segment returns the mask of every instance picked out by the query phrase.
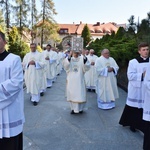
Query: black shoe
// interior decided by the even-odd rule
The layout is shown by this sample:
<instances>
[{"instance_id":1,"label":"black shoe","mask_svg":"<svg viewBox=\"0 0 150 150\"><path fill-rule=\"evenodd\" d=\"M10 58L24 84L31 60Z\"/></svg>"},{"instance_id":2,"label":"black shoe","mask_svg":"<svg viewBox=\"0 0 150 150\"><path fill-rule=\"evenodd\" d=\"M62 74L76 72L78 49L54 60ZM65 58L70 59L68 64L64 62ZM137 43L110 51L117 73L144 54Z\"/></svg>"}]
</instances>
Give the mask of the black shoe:
<instances>
[{"instance_id":1,"label":"black shoe","mask_svg":"<svg viewBox=\"0 0 150 150\"><path fill-rule=\"evenodd\" d=\"M132 132L136 132L136 129L135 128L130 126L130 129Z\"/></svg>"},{"instance_id":2,"label":"black shoe","mask_svg":"<svg viewBox=\"0 0 150 150\"><path fill-rule=\"evenodd\" d=\"M75 114L74 109L73 111L72 109L71 114Z\"/></svg>"},{"instance_id":3,"label":"black shoe","mask_svg":"<svg viewBox=\"0 0 150 150\"><path fill-rule=\"evenodd\" d=\"M37 106L38 103L34 101L33 104L35 106Z\"/></svg>"},{"instance_id":4,"label":"black shoe","mask_svg":"<svg viewBox=\"0 0 150 150\"><path fill-rule=\"evenodd\" d=\"M44 96L44 92L42 92L41 91L40 96Z\"/></svg>"},{"instance_id":5,"label":"black shoe","mask_svg":"<svg viewBox=\"0 0 150 150\"><path fill-rule=\"evenodd\" d=\"M94 92L95 92L95 89L91 90Z\"/></svg>"},{"instance_id":6,"label":"black shoe","mask_svg":"<svg viewBox=\"0 0 150 150\"><path fill-rule=\"evenodd\" d=\"M81 114L83 113L83 110L78 112Z\"/></svg>"}]
</instances>

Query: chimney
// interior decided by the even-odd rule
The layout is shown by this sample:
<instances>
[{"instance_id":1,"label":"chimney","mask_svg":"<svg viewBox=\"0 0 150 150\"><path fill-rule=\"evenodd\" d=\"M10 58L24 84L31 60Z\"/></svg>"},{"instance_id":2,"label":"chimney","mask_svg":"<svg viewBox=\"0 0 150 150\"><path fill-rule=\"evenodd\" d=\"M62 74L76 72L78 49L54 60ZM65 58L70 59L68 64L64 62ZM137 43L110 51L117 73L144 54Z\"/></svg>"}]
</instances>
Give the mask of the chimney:
<instances>
[{"instance_id":1,"label":"chimney","mask_svg":"<svg viewBox=\"0 0 150 150\"><path fill-rule=\"evenodd\" d=\"M82 24L82 21L80 21L80 24Z\"/></svg>"},{"instance_id":2,"label":"chimney","mask_svg":"<svg viewBox=\"0 0 150 150\"><path fill-rule=\"evenodd\" d=\"M97 22L97 25L100 25L100 22Z\"/></svg>"}]
</instances>

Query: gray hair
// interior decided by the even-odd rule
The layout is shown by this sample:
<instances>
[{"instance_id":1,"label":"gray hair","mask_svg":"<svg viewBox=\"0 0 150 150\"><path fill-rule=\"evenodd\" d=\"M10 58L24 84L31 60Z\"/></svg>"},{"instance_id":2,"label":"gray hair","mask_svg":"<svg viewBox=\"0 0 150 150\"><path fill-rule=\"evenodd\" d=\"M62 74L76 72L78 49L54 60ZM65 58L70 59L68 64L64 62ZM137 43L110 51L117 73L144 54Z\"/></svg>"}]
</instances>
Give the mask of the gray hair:
<instances>
[{"instance_id":1,"label":"gray hair","mask_svg":"<svg viewBox=\"0 0 150 150\"><path fill-rule=\"evenodd\" d=\"M109 52L109 50L105 48L105 50L104 48L101 52L102 56L105 52Z\"/></svg>"}]
</instances>

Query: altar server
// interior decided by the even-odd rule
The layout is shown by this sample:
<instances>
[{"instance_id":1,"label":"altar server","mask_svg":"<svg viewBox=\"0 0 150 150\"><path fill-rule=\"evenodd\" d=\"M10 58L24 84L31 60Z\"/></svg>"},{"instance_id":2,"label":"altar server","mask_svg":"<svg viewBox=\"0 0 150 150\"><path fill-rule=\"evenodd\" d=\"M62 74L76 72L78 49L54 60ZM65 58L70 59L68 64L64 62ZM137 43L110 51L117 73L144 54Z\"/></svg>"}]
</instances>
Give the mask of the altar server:
<instances>
[{"instance_id":1,"label":"altar server","mask_svg":"<svg viewBox=\"0 0 150 150\"><path fill-rule=\"evenodd\" d=\"M136 129L140 130L140 131L144 132L145 128L145 124L143 120L142 119L143 111L144 89L143 83L145 75L146 70L149 65L149 47L147 43L140 43L138 46L138 52L140 55L140 56L129 61L128 69L127 71L128 81L129 79L128 88L128 93L125 107L124 109L120 120L119 123L124 126L129 126L131 131L135 133Z\"/></svg>"},{"instance_id":2,"label":"altar server","mask_svg":"<svg viewBox=\"0 0 150 150\"><path fill-rule=\"evenodd\" d=\"M23 129L23 125L25 120L24 117L24 103L23 84L23 71L20 57L11 53L10 53L5 50L5 46L6 42L4 33L0 32L0 150L23 150L23 133L22 135Z\"/></svg>"}]
</instances>

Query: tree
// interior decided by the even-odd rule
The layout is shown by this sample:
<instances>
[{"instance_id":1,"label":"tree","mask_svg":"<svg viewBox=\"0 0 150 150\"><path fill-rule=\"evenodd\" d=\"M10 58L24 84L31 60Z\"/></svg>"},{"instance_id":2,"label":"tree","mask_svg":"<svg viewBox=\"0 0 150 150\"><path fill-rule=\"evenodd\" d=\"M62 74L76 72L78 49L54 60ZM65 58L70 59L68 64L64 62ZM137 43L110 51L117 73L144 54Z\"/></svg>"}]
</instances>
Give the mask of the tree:
<instances>
[{"instance_id":1,"label":"tree","mask_svg":"<svg viewBox=\"0 0 150 150\"><path fill-rule=\"evenodd\" d=\"M22 34L22 32L24 27L28 27L29 21L27 15L28 17L28 10L30 10L29 7L29 0L15 0L16 4L17 5L13 7L14 9L16 23L15 21L15 24L18 28L19 26L19 32L21 39L22 37L23 32Z\"/></svg>"},{"instance_id":2,"label":"tree","mask_svg":"<svg viewBox=\"0 0 150 150\"><path fill-rule=\"evenodd\" d=\"M0 13L0 31L5 32L6 28L6 26L2 12L1 10Z\"/></svg>"},{"instance_id":3,"label":"tree","mask_svg":"<svg viewBox=\"0 0 150 150\"><path fill-rule=\"evenodd\" d=\"M1 0L0 2L0 6L2 6L2 12L4 13L6 26L7 30L7 35L9 33L10 21L10 9L12 6L9 2L8 0Z\"/></svg>"},{"instance_id":4,"label":"tree","mask_svg":"<svg viewBox=\"0 0 150 150\"><path fill-rule=\"evenodd\" d=\"M31 0L31 30L32 44L36 34L35 27L35 26L38 20L37 9L36 8L36 4L35 0Z\"/></svg>"},{"instance_id":5,"label":"tree","mask_svg":"<svg viewBox=\"0 0 150 150\"><path fill-rule=\"evenodd\" d=\"M119 28L116 34L115 35L116 40L117 39L121 39L125 34L126 32L124 28L123 27L119 27Z\"/></svg>"},{"instance_id":6,"label":"tree","mask_svg":"<svg viewBox=\"0 0 150 150\"><path fill-rule=\"evenodd\" d=\"M91 34L89 29L87 25L88 24L86 24L83 29L82 33L81 34L81 38L82 36L84 41L83 46L86 47L88 45L91 40Z\"/></svg>"},{"instance_id":7,"label":"tree","mask_svg":"<svg viewBox=\"0 0 150 150\"><path fill-rule=\"evenodd\" d=\"M41 0L42 8L40 15L40 16L42 20L38 26L37 25L38 31L38 36L42 37L41 38L41 47L43 47L43 43L45 40L45 42L49 40L51 37L51 35L55 33L56 34L58 30L58 27L54 19L53 20L53 15L56 15L57 13L54 7L54 4L52 0Z\"/></svg>"},{"instance_id":8,"label":"tree","mask_svg":"<svg viewBox=\"0 0 150 150\"><path fill-rule=\"evenodd\" d=\"M150 26L150 12L148 12L147 15L147 19L149 23Z\"/></svg>"},{"instance_id":9,"label":"tree","mask_svg":"<svg viewBox=\"0 0 150 150\"><path fill-rule=\"evenodd\" d=\"M130 15L132 16L128 19L129 24L128 31L129 33L134 35L136 30L136 23L134 21L134 17L135 19L134 15Z\"/></svg>"},{"instance_id":10,"label":"tree","mask_svg":"<svg viewBox=\"0 0 150 150\"><path fill-rule=\"evenodd\" d=\"M137 40L138 42L143 41L150 43L150 32L149 21L147 19L143 19L141 22L141 24L139 26L137 34Z\"/></svg>"},{"instance_id":11,"label":"tree","mask_svg":"<svg viewBox=\"0 0 150 150\"><path fill-rule=\"evenodd\" d=\"M26 53L29 52L30 49L28 45L24 41L20 41L20 34L19 34L17 29L16 27L12 27L9 33L9 52L16 54L21 56L22 59Z\"/></svg>"}]
</instances>

